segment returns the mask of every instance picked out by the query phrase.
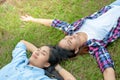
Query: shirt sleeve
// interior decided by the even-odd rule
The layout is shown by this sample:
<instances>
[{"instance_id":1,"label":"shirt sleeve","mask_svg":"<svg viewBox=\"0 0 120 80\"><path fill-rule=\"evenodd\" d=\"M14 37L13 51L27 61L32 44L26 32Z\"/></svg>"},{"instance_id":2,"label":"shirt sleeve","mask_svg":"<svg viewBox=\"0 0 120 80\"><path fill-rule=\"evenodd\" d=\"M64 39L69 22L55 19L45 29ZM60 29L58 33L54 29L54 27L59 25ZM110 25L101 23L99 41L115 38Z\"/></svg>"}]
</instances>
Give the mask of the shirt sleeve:
<instances>
[{"instance_id":1,"label":"shirt sleeve","mask_svg":"<svg viewBox=\"0 0 120 80\"><path fill-rule=\"evenodd\" d=\"M64 31L66 34L70 25L69 23L56 19L54 19L51 26L63 31Z\"/></svg>"},{"instance_id":2,"label":"shirt sleeve","mask_svg":"<svg viewBox=\"0 0 120 80\"><path fill-rule=\"evenodd\" d=\"M26 46L23 42L19 42L14 49L12 53L12 56L14 61L20 59L26 58Z\"/></svg>"},{"instance_id":3,"label":"shirt sleeve","mask_svg":"<svg viewBox=\"0 0 120 80\"><path fill-rule=\"evenodd\" d=\"M52 78L50 78L46 76L45 76L41 79L39 80L56 80L58 79Z\"/></svg>"},{"instance_id":4,"label":"shirt sleeve","mask_svg":"<svg viewBox=\"0 0 120 80\"><path fill-rule=\"evenodd\" d=\"M89 46L89 51L91 55L95 57L97 63L102 73L103 72L104 72L105 69L111 67L114 69L114 63L110 55L104 46L101 46L100 43L96 42L93 42L95 43L91 43L93 44Z\"/></svg>"}]
</instances>

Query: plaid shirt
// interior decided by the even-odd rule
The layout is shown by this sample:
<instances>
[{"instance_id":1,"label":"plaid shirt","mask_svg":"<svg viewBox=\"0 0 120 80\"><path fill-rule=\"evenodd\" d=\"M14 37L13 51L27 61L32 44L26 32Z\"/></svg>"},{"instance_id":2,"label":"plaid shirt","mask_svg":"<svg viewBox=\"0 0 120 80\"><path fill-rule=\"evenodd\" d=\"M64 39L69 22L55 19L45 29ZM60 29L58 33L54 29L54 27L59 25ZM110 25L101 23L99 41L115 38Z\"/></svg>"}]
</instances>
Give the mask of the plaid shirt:
<instances>
[{"instance_id":1,"label":"plaid shirt","mask_svg":"<svg viewBox=\"0 0 120 80\"><path fill-rule=\"evenodd\" d=\"M109 67L113 67L114 69L114 62L113 62L109 53L106 49L105 47L106 47L108 43L115 41L119 36L120 38L120 17L116 26L116 27L111 29L107 36L104 36L106 37L102 40L100 40L92 39L87 41L86 44L89 48L89 53L93 56L94 56L96 60L101 71L104 72L105 69ZM112 8L111 6L106 6L99 11L87 17L81 19L71 24L70 24L66 22L55 19L52 24L51 26L52 26L61 30L63 30L66 34L70 35L74 33L76 31L80 29L84 23L86 19L94 19L100 16Z\"/></svg>"}]
</instances>

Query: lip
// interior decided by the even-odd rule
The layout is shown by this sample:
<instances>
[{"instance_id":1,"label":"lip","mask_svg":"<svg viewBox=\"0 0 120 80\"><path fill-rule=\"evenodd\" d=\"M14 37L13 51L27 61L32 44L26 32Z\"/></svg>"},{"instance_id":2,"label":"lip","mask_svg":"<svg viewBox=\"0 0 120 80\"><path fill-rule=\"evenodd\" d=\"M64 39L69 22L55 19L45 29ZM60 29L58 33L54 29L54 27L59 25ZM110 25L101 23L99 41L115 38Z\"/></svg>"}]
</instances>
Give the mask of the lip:
<instances>
[{"instance_id":1,"label":"lip","mask_svg":"<svg viewBox=\"0 0 120 80\"><path fill-rule=\"evenodd\" d=\"M37 59L37 55L34 53L33 52L32 57L35 57L33 58Z\"/></svg>"}]
</instances>

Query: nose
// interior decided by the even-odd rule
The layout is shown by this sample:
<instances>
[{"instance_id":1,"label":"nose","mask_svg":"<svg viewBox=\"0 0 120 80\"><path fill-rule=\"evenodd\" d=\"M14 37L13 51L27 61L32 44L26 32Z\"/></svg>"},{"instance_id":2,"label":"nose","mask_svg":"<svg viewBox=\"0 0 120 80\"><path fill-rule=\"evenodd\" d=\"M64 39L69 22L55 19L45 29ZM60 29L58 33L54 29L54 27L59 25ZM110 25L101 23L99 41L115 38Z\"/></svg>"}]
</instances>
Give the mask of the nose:
<instances>
[{"instance_id":1,"label":"nose","mask_svg":"<svg viewBox=\"0 0 120 80\"><path fill-rule=\"evenodd\" d=\"M36 51L35 53L38 57L39 55L39 51Z\"/></svg>"}]
</instances>

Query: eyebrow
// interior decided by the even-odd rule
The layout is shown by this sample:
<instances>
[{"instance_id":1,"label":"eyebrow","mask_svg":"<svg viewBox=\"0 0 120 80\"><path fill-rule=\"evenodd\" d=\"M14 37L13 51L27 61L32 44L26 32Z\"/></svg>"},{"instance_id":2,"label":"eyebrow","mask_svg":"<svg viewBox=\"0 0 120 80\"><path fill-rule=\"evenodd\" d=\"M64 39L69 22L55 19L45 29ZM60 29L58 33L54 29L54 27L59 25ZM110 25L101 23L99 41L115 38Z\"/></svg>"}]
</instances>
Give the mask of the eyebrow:
<instances>
[{"instance_id":1,"label":"eyebrow","mask_svg":"<svg viewBox=\"0 0 120 80\"><path fill-rule=\"evenodd\" d=\"M67 47L69 48L67 49L71 49L70 46L71 46L68 42L67 40L66 43L70 45L66 46Z\"/></svg>"},{"instance_id":2,"label":"eyebrow","mask_svg":"<svg viewBox=\"0 0 120 80\"><path fill-rule=\"evenodd\" d=\"M71 45L71 41L69 40L67 40L67 42L69 45L70 47Z\"/></svg>"}]
</instances>

